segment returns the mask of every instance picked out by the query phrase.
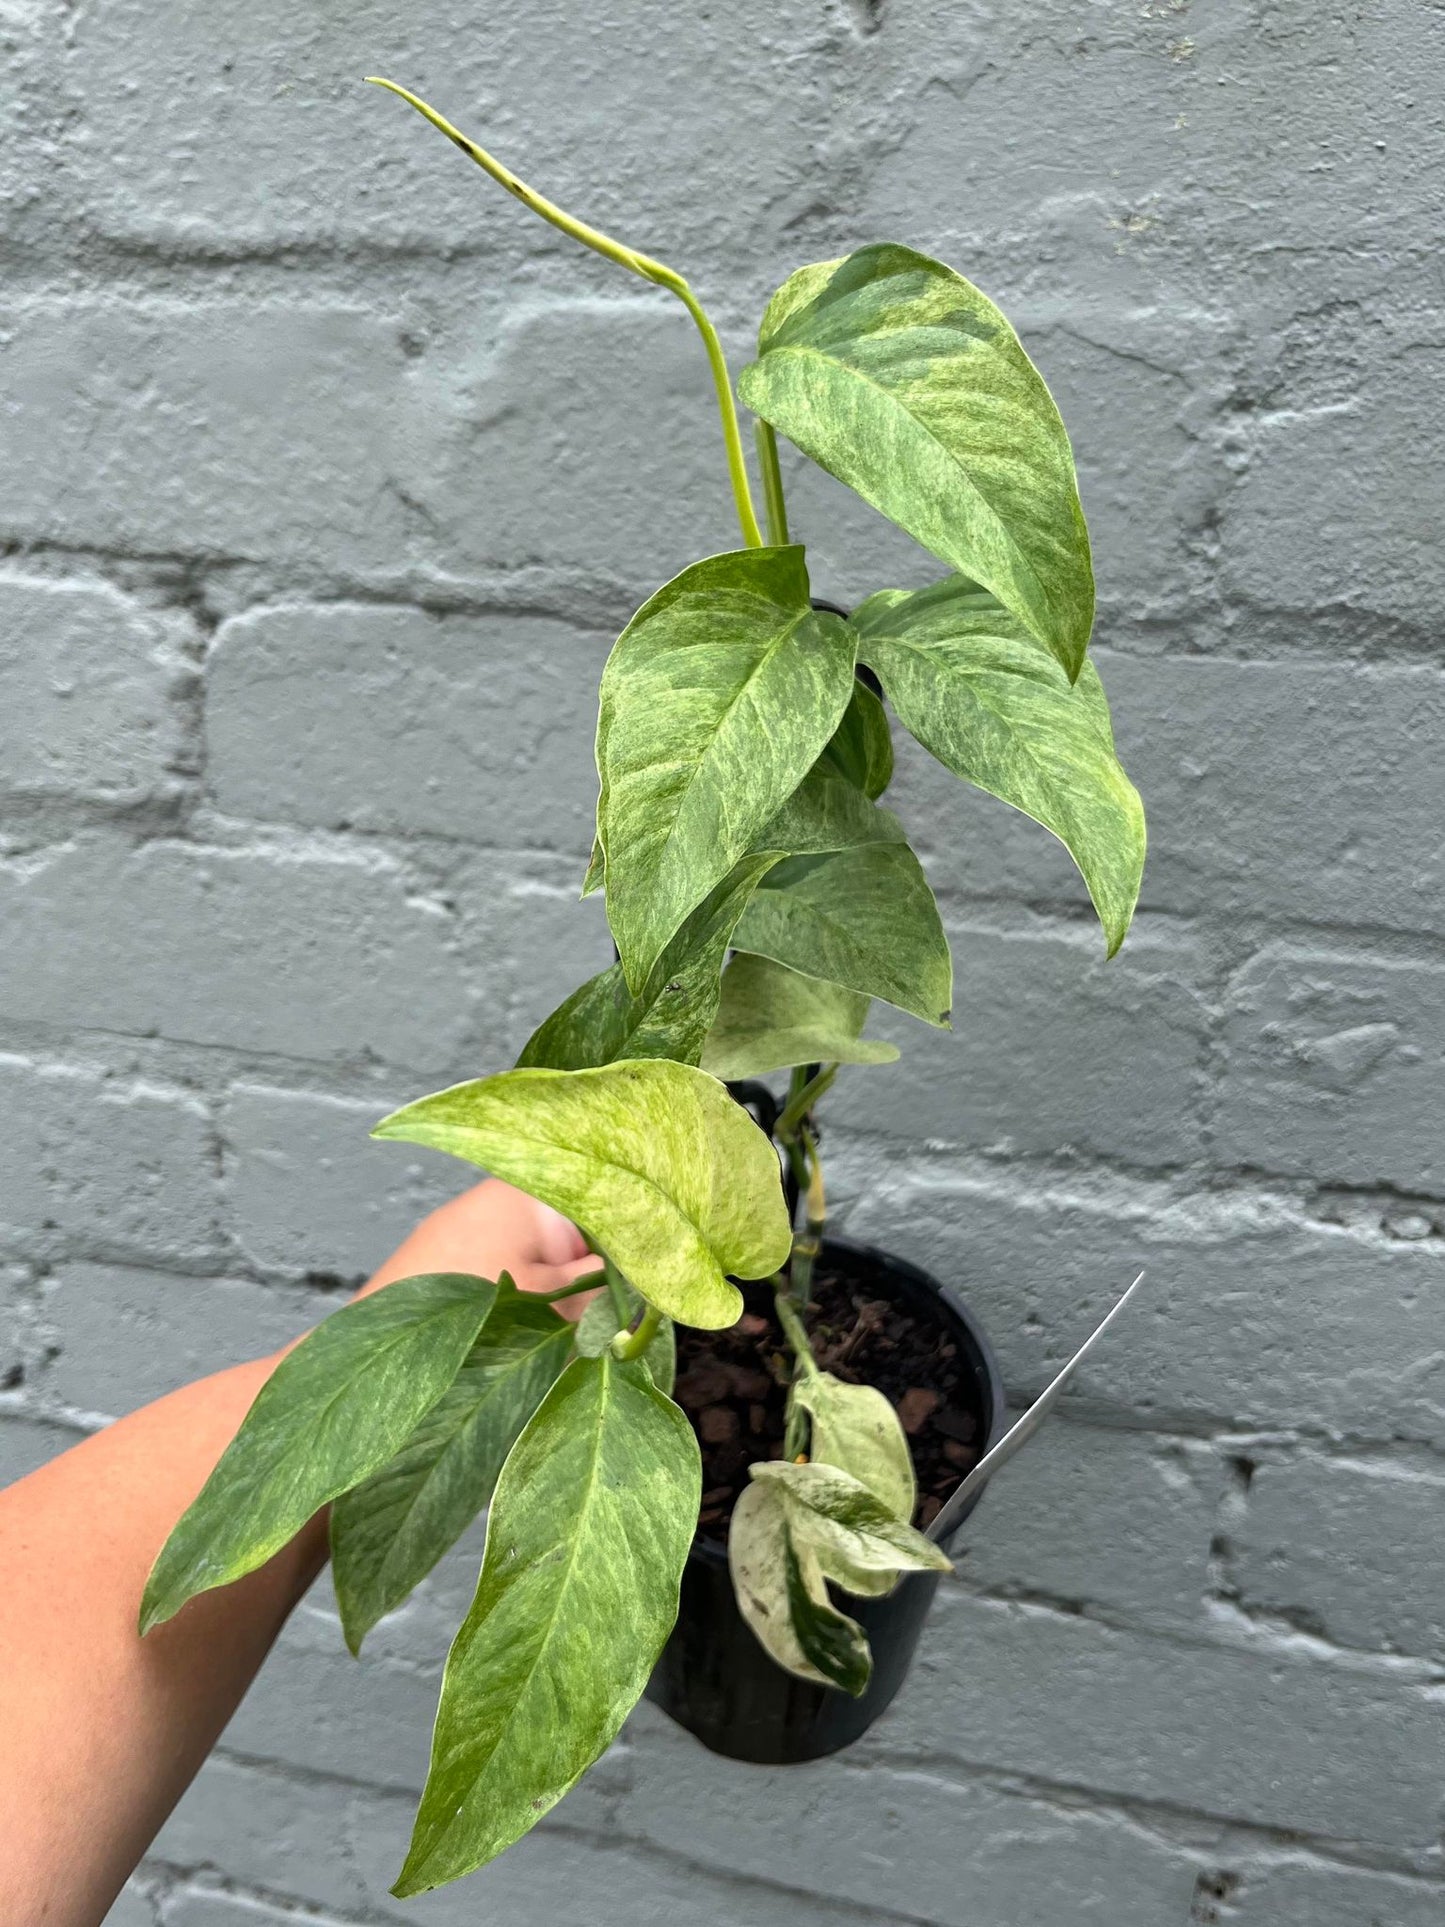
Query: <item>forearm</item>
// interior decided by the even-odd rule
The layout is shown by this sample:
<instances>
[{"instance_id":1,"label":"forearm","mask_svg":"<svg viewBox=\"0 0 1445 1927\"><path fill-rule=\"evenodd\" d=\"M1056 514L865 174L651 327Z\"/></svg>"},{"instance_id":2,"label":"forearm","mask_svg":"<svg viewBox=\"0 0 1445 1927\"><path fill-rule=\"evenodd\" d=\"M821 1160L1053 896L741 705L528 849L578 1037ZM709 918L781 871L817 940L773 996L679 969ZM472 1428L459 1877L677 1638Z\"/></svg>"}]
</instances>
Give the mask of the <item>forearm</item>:
<instances>
[{"instance_id":1,"label":"forearm","mask_svg":"<svg viewBox=\"0 0 1445 1927\"><path fill-rule=\"evenodd\" d=\"M122 1884L233 1713L289 1613L325 1561L325 1519L317 1519L265 1567L233 1587L203 1595L143 1641L137 1635L137 1612L147 1573L161 1545L222 1454L276 1360L268 1357L201 1380L129 1416L0 1494L0 1737L0 1921L81 1927L100 1922Z\"/></svg>"}]
</instances>

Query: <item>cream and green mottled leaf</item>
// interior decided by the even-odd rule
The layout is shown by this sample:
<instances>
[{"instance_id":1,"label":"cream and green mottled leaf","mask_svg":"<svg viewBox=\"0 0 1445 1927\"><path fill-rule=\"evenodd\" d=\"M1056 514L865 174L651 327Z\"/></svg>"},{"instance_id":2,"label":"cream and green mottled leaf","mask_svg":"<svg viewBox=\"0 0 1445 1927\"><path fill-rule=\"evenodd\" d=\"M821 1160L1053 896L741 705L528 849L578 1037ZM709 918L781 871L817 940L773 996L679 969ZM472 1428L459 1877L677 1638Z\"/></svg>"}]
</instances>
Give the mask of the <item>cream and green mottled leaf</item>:
<instances>
[{"instance_id":1,"label":"cream and green mottled leaf","mask_svg":"<svg viewBox=\"0 0 1445 1927\"><path fill-rule=\"evenodd\" d=\"M796 546L725 553L693 565L649 599L617 641L602 676L597 751L601 786L597 827L605 862L608 915L629 986L640 993L656 961L684 921L731 869L818 759L845 714L854 684L854 640L848 625L835 615L813 610L802 549Z\"/></svg>"},{"instance_id":2,"label":"cream and green mottled leaf","mask_svg":"<svg viewBox=\"0 0 1445 1927\"><path fill-rule=\"evenodd\" d=\"M584 899L603 886L605 879L605 858L600 839L594 835L592 847L580 894Z\"/></svg>"},{"instance_id":3,"label":"cream and green mottled leaf","mask_svg":"<svg viewBox=\"0 0 1445 1927\"><path fill-rule=\"evenodd\" d=\"M760 328L759 357L742 372L737 388L747 406L953 568L984 585L1051 651L1073 678L1082 666L1093 621L1094 591L1089 545L1068 438L1050 393L1003 314L980 291L953 270L906 247L884 244L797 271L772 298Z\"/></svg>"},{"instance_id":4,"label":"cream and green mottled leaf","mask_svg":"<svg viewBox=\"0 0 1445 1927\"><path fill-rule=\"evenodd\" d=\"M330 1518L332 1573L344 1635L353 1654L379 1619L399 1606L488 1503L506 1454L570 1356L574 1329L546 1304L516 1290L504 1273L495 1306L454 1381L386 1465L333 1502Z\"/></svg>"},{"instance_id":5,"label":"cream and green mottled leaf","mask_svg":"<svg viewBox=\"0 0 1445 1927\"><path fill-rule=\"evenodd\" d=\"M602 1291L587 1307L576 1326L575 1342L578 1355L586 1357L600 1356L624 1327L610 1291ZM675 1330L672 1320L664 1317L643 1355L657 1389L671 1396L676 1374L676 1353ZM630 1309L626 1324L630 1329L643 1306L642 1298L630 1288L623 1286Z\"/></svg>"},{"instance_id":6,"label":"cream and green mottled leaf","mask_svg":"<svg viewBox=\"0 0 1445 1927\"><path fill-rule=\"evenodd\" d=\"M1116 755L1108 707L1096 670L1088 662L1072 685L1051 655L985 591L956 576L921 592L885 591L870 597L853 618L863 656L879 675L902 724L942 763L972 783L1037 819L1066 845L1089 887L1112 956L1124 939L1137 901L1145 855L1146 835L1142 803Z\"/></svg>"},{"instance_id":7,"label":"cream and green mottled leaf","mask_svg":"<svg viewBox=\"0 0 1445 1927\"><path fill-rule=\"evenodd\" d=\"M742 1311L741 1295L729 1277L767 1277L785 1261L792 1241L776 1154L769 1140L717 1080L694 1068L662 1060L626 1061L591 1070L522 1069L453 1087L405 1107L377 1125L374 1136L425 1144L477 1164L551 1205L578 1225L650 1303L683 1322L711 1329L733 1324Z\"/></svg>"},{"instance_id":8,"label":"cream and green mottled leaf","mask_svg":"<svg viewBox=\"0 0 1445 1927\"><path fill-rule=\"evenodd\" d=\"M875 1386L847 1382L823 1371L799 1379L793 1397L810 1416L811 1428L808 1452L810 1460L836 1468L865 1484L900 1521L911 1522L916 1503L916 1483L909 1444L893 1405Z\"/></svg>"},{"instance_id":9,"label":"cream and green mottled leaf","mask_svg":"<svg viewBox=\"0 0 1445 1927\"><path fill-rule=\"evenodd\" d=\"M620 964L615 963L582 985L537 1028L517 1061L521 1068L588 1069L625 1058L666 1058L695 1065L718 1008L722 962L736 924L759 879L777 859L770 853L746 855L685 922L652 969L642 991L635 997L629 990Z\"/></svg>"},{"instance_id":10,"label":"cream and green mottled leaf","mask_svg":"<svg viewBox=\"0 0 1445 1927\"><path fill-rule=\"evenodd\" d=\"M549 1811L613 1740L647 1680L677 1613L679 1580L696 1524L701 1485L699 1449L687 1418L655 1386L642 1362L624 1363L607 1352L569 1364L517 1441L496 1484L477 1594L447 1658L426 1787L396 1895L411 1896L460 1877L494 1858Z\"/></svg>"},{"instance_id":11,"label":"cream and green mottled leaf","mask_svg":"<svg viewBox=\"0 0 1445 1927\"><path fill-rule=\"evenodd\" d=\"M763 880L734 932L734 947L762 955L803 974L818 977L902 1008L941 1028L948 1023L952 1000L952 962L937 906L917 858L905 843L852 847L830 855L798 857L776 865Z\"/></svg>"},{"instance_id":12,"label":"cream and green mottled leaf","mask_svg":"<svg viewBox=\"0 0 1445 1927\"><path fill-rule=\"evenodd\" d=\"M898 1048L883 1040L865 1040L861 1035L871 1000L842 986L802 975L759 955L738 951L724 972L718 1017L703 1047L702 1068L721 1079L734 1081L764 1076L776 1070L820 1062L864 1064L896 1061Z\"/></svg>"},{"instance_id":13,"label":"cream and green mottled leaf","mask_svg":"<svg viewBox=\"0 0 1445 1927\"><path fill-rule=\"evenodd\" d=\"M323 1506L385 1464L452 1383L492 1308L498 1288L488 1280L461 1274L427 1274L402 1280L335 1312L285 1356L262 1388L232 1442L164 1545L147 1580L140 1612L141 1633L170 1618L195 1595L232 1582L257 1569L291 1540Z\"/></svg>"},{"instance_id":14,"label":"cream and green mottled leaf","mask_svg":"<svg viewBox=\"0 0 1445 1927\"><path fill-rule=\"evenodd\" d=\"M901 1518L861 1480L829 1464L773 1461L755 1463L749 1468L752 1481L778 1487L795 1536L802 1535L816 1550L825 1573L846 1580L849 1574L895 1574L909 1570L950 1570L950 1562L942 1550Z\"/></svg>"},{"instance_id":15,"label":"cream and green mottled leaf","mask_svg":"<svg viewBox=\"0 0 1445 1927\"><path fill-rule=\"evenodd\" d=\"M797 1676L821 1684L838 1684L834 1671L843 1671L849 1679L867 1681L872 1660L862 1628L832 1607L818 1558L806 1541L791 1534L782 1495L776 1487L753 1482L738 1497L729 1527L728 1550L730 1573L741 1613L764 1649L777 1664ZM822 1627L817 1616L827 1613L837 1623Z\"/></svg>"}]
</instances>

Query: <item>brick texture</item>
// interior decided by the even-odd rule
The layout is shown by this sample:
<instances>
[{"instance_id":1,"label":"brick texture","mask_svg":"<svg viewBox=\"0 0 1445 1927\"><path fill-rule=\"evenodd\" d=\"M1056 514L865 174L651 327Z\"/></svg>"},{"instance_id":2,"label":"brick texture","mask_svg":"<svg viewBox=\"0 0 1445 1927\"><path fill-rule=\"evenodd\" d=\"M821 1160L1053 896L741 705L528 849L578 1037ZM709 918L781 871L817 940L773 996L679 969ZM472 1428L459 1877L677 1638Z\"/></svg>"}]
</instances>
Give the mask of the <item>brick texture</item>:
<instances>
[{"instance_id":1,"label":"brick texture","mask_svg":"<svg viewBox=\"0 0 1445 1927\"><path fill-rule=\"evenodd\" d=\"M839 1219L955 1282L988 1325L1014 1403L1034 1394L1141 1264L1147 1290L1039 1442L986 1497L898 1707L848 1756L783 1773L715 1760L645 1707L601 1768L518 1850L462 1889L403 1906L390 1897L447 1641L476 1575L474 1534L351 1662L322 1583L298 1613L215 1757L111 1916L112 1927L375 1927L393 1921L795 1927L871 1921L926 1927L1421 1927L1442 1917L1445 1174L1438 1118L1445 1006L1439 647L1445 37L1438 7L1061 0L739 0L731 8L463 9L10 0L0 6L0 415L0 1478L24 1476L88 1429L206 1368L285 1342L468 1174L366 1131L399 1100L510 1062L532 1025L611 954L597 904L575 901L591 830L595 678L634 602L691 559L736 543L706 368L685 315L527 216L362 74L414 84L559 202L690 273L739 364L766 296L793 267L892 235L950 260L1006 305L1059 398L1075 440L1099 575L1098 659L1151 820L1142 914L1121 958L1105 964L1080 881L1058 844L901 744L894 798L936 883L958 963L951 1035L876 1014L903 1062L840 1079L827 1128ZM935 570L895 529L785 449L791 511L820 592L847 602Z\"/></svg>"}]
</instances>

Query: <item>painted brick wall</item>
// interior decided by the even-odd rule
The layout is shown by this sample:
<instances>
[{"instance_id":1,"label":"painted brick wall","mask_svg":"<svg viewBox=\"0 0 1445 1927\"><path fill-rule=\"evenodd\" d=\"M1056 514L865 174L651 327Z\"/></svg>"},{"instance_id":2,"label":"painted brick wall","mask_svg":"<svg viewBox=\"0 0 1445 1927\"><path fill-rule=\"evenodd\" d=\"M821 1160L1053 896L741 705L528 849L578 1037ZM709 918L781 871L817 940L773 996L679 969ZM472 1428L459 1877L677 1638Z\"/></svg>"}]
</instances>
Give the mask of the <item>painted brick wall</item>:
<instances>
[{"instance_id":1,"label":"painted brick wall","mask_svg":"<svg viewBox=\"0 0 1445 1927\"><path fill-rule=\"evenodd\" d=\"M0 554L0 1478L183 1378L299 1331L459 1177L443 1160L366 1142L367 1122L400 1098L508 1060L533 1023L607 953L601 923L573 900L589 839L591 707L607 640L643 593L733 531L698 346L670 306L539 228L360 74L389 71L431 95L556 197L690 271L741 355L762 299L792 266L890 235L956 262L1015 316L1073 426L1102 584L1098 653L1153 826L1142 913L1123 958L1105 967L1077 880L1043 834L908 758L898 788L957 940L958 1031L847 1087L830 1140L851 1227L959 1278L993 1330L1012 1394L1026 1399L1141 1262L1150 1293L1045 1439L991 1492L903 1701L848 1757L776 1774L716 1761L645 1709L603 1766L536 1834L470 1885L404 1908L390 1898L448 1630L465 1601L473 1543L352 1664L318 1592L111 1920L119 1927L296 1927L301 1921L775 1927L887 1920L951 1927L1424 1927L1443 1918L1445 1546L1445 878L1440 825L1445 327L1439 272L1445 13L1425 0L1287 7L1249 0L733 0L733 5L325 5L323 0L2 0ZM795 472L794 511L832 596L928 573L903 542L818 477Z\"/></svg>"}]
</instances>

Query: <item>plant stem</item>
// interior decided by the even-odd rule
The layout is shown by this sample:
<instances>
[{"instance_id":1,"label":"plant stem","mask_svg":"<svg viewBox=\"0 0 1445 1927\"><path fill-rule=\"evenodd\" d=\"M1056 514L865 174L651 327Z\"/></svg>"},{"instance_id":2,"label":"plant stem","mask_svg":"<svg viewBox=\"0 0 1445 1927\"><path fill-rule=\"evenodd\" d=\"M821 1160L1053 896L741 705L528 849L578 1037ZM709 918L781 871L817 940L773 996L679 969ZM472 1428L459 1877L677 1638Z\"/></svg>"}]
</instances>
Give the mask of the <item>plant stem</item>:
<instances>
[{"instance_id":1,"label":"plant stem","mask_svg":"<svg viewBox=\"0 0 1445 1927\"><path fill-rule=\"evenodd\" d=\"M762 478L769 542L775 546L788 545L790 538L775 432L770 423L758 417L753 425Z\"/></svg>"},{"instance_id":2,"label":"plant stem","mask_svg":"<svg viewBox=\"0 0 1445 1927\"><path fill-rule=\"evenodd\" d=\"M649 1305L645 1310L642 1318L635 1332L620 1331L612 1340L612 1351L617 1358L624 1361L636 1360L644 1355L658 1331L663 1315L656 1307Z\"/></svg>"},{"instance_id":3,"label":"plant stem","mask_svg":"<svg viewBox=\"0 0 1445 1927\"><path fill-rule=\"evenodd\" d=\"M652 283L666 288L681 300L693 318L706 349L716 392L731 483L744 544L753 548L764 544L753 503L730 376L717 332L685 278L676 271L570 215L525 184L485 150L465 136L436 111L409 90L381 76L368 76L366 80L398 95L534 214L594 251Z\"/></svg>"},{"instance_id":4,"label":"plant stem","mask_svg":"<svg viewBox=\"0 0 1445 1927\"><path fill-rule=\"evenodd\" d=\"M841 1066L835 1062L821 1067L811 1079L799 1085L797 1071L786 1105L775 1126L775 1135L785 1143L795 1137L814 1104L830 1088Z\"/></svg>"},{"instance_id":5,"label":"plant stem","mask_svg":"<svg viewBox=\"0 0 1445 1927\"><path fill-rule=\"evenodd\" d=\"M790 1296L787 1281L779 1274L774 1280L776 1310L785 1335L794 1352L799 1370L806 1376L817 1376L819 1371L806 1330L798 1309Z\"/></svg>"},{"instance_id":6,"label":"plant stem","mask_svg":"<svg viewBox=\"0 0 1445 1927\"><path fill-rule=\"evenodd\" d=\"M808 1168L808 1176L805 1194L805 1223L803 1231L794 1236L791 1267L791 1295L794 1304L800 1309L809 1302L813 1266L820 1251L822 1237L826 1227L826 1198L821 1161L813 1135L804 1124L800 1129L800 1137Z\"/></svg>"},{"instance_id":7,"label":"plant stem","mask_svg":"<svg viewBox=\"0 0 1445 1927\"><path fill-rule=\"evenodd\" d=\"M606 1283L606 1272L602 1268L573 1281L569 1284L547 1293L531 1294L544 1303L552 1304L583 1292L601 1287Z\"/></svg>"}]
</instances>

